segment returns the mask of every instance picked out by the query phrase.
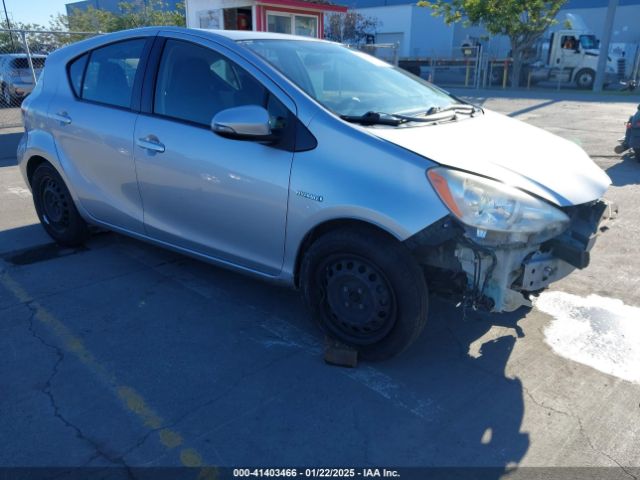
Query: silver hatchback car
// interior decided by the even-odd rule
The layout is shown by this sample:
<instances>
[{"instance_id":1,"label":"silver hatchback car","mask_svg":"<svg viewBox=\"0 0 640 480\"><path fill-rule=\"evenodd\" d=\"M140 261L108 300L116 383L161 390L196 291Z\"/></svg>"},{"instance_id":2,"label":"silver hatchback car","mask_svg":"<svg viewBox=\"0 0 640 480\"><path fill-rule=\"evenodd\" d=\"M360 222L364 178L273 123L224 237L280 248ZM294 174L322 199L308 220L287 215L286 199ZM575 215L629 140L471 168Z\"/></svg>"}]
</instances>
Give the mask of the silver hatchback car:
<instances>
[{"instance_id":1,"label":"silver hatchback car","mask_svg":"<svg viewBox=\"0 0 640 480\"><path fill-rule=\"evenodd\" d=\"M600 199L611 181L578 146L546 132L464 102L430 84L382 61L335 43L285 35L254 32L206 31L159 27L120 32L83 41L50 54L38 86L23 104L25 131L18 153L24 178L32 190L36 210L46 231L61 245L78 245L87 239L91 225L110 229L220 265L300 288L314 318L328 335L355 348L366 358L379 359L399 353L418 337L427 319L428 291L443 286L459 293L467 304L502 313L530 304L528 296L589 262L589 251L611 206Z\"/></svg>"}]
</instances>

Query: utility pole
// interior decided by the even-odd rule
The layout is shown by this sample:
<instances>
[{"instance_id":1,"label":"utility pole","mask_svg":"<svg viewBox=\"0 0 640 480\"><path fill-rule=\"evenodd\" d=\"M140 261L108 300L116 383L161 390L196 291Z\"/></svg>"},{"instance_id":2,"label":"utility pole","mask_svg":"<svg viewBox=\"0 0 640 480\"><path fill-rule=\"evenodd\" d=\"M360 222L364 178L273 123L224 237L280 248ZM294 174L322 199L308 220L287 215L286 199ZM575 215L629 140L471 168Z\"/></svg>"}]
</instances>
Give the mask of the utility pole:
<instances>
[{"instance_id":1,"label":"utility pole","mask_svg":"<svg viewBox=\"0 0 640 480\"><path fill-rule=\"evenodd\" d=\"M10 22L7 11L5 0L2 0L5 15L7 26L9 33L11 42L12 50L16 51L15 50L15 46Z\"/></svg>"},{"instance_id":2,"label":"utility pole","mask_svg":"<svg viewBox=\"0 0 640 480\"><path fill-rule=\"evenodd\" d=\"M600 45L597 69L596 77L593 90L595 92L601 92L603 89L609 53L609 49L616 12L619 0L609 0L609 3L605 23L603 37Z\"/></svg>"}]
</instances>

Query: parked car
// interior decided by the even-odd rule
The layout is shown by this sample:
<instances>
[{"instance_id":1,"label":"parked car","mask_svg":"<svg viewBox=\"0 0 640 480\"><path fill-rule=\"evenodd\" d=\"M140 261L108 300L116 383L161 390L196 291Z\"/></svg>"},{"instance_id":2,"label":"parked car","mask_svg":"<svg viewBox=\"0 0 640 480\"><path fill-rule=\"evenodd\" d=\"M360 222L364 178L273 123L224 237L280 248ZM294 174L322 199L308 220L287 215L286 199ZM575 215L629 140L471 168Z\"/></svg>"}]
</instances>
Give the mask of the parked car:
<instances>
[{"instance_id":1,"label":"parked car","mask_svg":"<svg viewBox=\"0 0 640 480\"><path fill-rule=\"evenodd\" d=\"M100 226L226 267L300 289L314 318L328 335L356 348L366 358L385 358L402 351L417 338L426 323L429 287L446 279L463 292L469 303L500 313L530 304L528 297L577 268L585 268L601 220L611 208L601 199L611 180L576 144L515 120L466 103L419 78L368 55L334 43L303 37L255 32L209 31L159 27L108 34L71 45L50 54L39 84L23 105L25 132L18 151L22 173L33 194L36 211L46 231L62 245L78 245L87 239L90 224Z\"/></svg>"},{"instance_id":2,"label":"parked car","mask_svg":"<svg viewBox=\"0 0 640 480\"><path fill-rule=\"evenodd\" d=\"M31 59L33 66L33 73L28 58L26 54L5 54L0 56L0 96L3 103L7 106L19 106L23 99L30 94L34 87L34 73L37 80L45 64L46 55L32 54Z\"/></svg>"}]
</instances>

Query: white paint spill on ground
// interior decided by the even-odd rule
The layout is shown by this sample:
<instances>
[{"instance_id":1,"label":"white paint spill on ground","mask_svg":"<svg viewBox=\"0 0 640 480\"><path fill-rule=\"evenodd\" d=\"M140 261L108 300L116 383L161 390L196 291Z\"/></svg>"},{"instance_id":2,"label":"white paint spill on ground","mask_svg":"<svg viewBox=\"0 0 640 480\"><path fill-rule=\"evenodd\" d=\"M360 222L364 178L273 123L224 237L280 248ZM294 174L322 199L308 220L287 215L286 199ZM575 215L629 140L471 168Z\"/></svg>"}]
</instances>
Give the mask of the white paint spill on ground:
<instances>
[{"instance_id":1,"label":"white paint spill on ground","mask_svg":"<svg viewBox=\"0 0 640 480\"><path fill-rule=\"evenodd\" d=\"M22 198L30 198L31 196L31 192L27 189L23 187L7 187L7 191L12 194L16 195Z\"/></svg>"},{"instance_id":2,"label":"white paint spill on ground","mask_svg":"<svg viewBox=\"0 0 640 480\"><path fill-rule=\"evenodd\" d=\"M571 360L584 364L611 375L640 384L640 308L623 304L621 300L593 295L582 297L562 292L551 291L542 293L533 303L537 309L555 318L545 330L546 341L556 353Z\"/></svg>"}]
</instances>

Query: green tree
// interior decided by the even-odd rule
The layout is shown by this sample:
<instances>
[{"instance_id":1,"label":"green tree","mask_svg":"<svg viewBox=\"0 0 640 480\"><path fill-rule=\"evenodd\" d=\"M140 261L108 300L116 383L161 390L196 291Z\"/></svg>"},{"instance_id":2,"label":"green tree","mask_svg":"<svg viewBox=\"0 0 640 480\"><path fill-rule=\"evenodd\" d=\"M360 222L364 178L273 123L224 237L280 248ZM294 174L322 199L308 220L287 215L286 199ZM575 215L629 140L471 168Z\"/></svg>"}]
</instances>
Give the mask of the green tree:
<instances>
[{"instance_id":1,"label":"green tree","mask_svg":"<svg viewBox=\"0 0 640 480\"><path fill-rule=\"evenodd\" d=\"M183 3L178 3L175 10L169 10L167 2L160 0L145 1L140 0L136 1L124 2L119 4L120 11L118 29L125 29L142 27L147 26L186 26L185 12Z\"/></svg>"},{"instance_id":2,"label":"green tree","mask_svg":"<svg viewBox=\"0 0 640 480\"><path fill-rule=\"evenodd\" d=\"M513 63L512 86L519 86L523 61L527 52L551 25L556 23L556 16L566 0L424 0L420 0L417 5L431 8L433 16L442 16L447 24L462 22L467 26L483 26L491 35L506 35L510 40Z\"/></svg>"},{"instance_id":3,"label":"green tree","mask_svg":"<svg viewBox=\"0 0 640 480\"><path fill-rule=\"evenodd\" d=\"M8 25L6 19L0 22L0 28L4 30L0 32L0 53L23 53L26 51L24 43L25 38L32 53L41 53L50 51L60 46L60 43L56 41L56 35L41 32L48 29L42 25L31 23L26 23L10 20ZM22 31L26 32L23 40Z\"/></svg>"},{"instance_id":4,"label":"green tree","mask_svg":"<svg viewBox=\"0 0 640 480\"><path fill-rule=\"evenodd\" d=\"M355 45L363 43L368 35L373 35L382 24L376 17L366 16L353 11L349 11L345 13L333 13L328 15L325 22L325 39Z\"/></svg>"},{"instance_id":5,"label":"green tree","mask_svg":"<svg viewBox=\"0 0 640 480\"><path fill-rule=\"evenodd\" d=\"M178 3L175 10L169 10L167 2L160 0L145 1L141 0L130 0L132 1L118 3L119 12L115 13L110 11L95 8L91 6L85 9L73 9L70 15L59 15L52 19L51 26L69 31L100 32L110 32L127 29L148 26L171 25L182 26L186 25L184 3Z\"/></svg>"}]
</instances>

